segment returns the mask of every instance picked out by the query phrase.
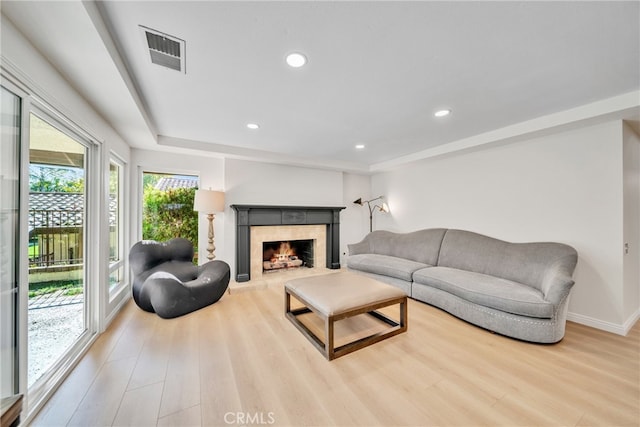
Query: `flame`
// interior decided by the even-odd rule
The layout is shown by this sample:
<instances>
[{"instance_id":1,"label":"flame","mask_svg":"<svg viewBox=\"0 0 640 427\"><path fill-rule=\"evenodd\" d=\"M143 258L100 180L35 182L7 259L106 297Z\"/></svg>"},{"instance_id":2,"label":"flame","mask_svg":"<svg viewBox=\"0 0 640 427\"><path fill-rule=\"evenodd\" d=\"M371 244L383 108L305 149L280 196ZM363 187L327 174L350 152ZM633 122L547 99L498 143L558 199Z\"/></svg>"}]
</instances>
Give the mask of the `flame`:
<instances>
[{"instance_id":1,"label":"flame","mask_svg":"<svg viewBox=\"0 0 640 427\"><path fill-rule=\"evenodd\" d=\"M289 242L281 242L279 247L275 254L274 255L278 260L282 260L287 259L291 256L295 255L295 251L294 250L291 246Z\"/></svg>"}]
</instances>

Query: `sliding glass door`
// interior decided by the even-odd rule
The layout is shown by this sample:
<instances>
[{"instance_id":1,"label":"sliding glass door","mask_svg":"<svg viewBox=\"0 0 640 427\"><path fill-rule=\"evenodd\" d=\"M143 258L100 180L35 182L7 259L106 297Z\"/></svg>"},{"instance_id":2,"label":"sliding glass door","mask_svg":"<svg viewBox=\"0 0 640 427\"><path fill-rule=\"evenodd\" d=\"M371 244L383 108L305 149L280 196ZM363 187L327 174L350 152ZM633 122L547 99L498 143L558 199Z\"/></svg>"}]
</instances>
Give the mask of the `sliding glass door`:
<instances>
[{"instance_id":1,"label":"sliding glass door","mask_svg":"<svg viewBox=\"0 0 640 427\"><path fill-rule=\"evenodd\" d=\"M32 388L40 379L45 379L55 365L62 362L64 357L87 330L86 267L90 254L90 248L87 244L87 173L88 145L62 127L56 126L54 120L31 113L29 133L29 293L28 316L28 387Z\"/></svg>"},{"instance_id":2,"label":"sliding glass door","mask_svg":"<svg viewBox=\"0 0 640 427\"><path fill-rule=\"evenodd\" d=\"M21 114L21 99L2 86L0 95L1 103L0 178L0 397L4 398L16 394L19 388L18 367L18 326L19 276L19 249L20 245L19 214L20 202L19 197Z\"/></svg>"},{"instance_id":3,"label":"sliding glass door","mask_svg":"<svg viewBox=\"0 0 640 427\"><path fill-rule=\"evenodd\" d=\"M27 423L35 411L43 405L96 336L98 328L112 297L114 306L124 299L127 283L123 250L125 243L123 191L125 162L114 153L110 153L111 163L106 162L103 144L39 97L33 96L31 87L3 72L1 85L0 208L0 398L19 394L24 396L22 417ZM107 170L109 174L108 194L106 188ZM113 279L113 285L109 286L106 279ZM109 259L108 272L105 263Z\"/></svg>"}]
</instances>

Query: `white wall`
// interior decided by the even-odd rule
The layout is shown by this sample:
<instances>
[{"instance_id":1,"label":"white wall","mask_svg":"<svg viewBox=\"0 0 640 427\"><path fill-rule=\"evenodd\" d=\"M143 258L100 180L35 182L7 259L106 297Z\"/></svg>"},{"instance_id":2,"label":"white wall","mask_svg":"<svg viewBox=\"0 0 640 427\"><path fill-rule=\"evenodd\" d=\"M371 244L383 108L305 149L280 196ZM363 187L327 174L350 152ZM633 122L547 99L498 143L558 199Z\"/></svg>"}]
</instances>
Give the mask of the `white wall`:
<instances>
[{"instance_id":1,"label":"white wall","mask_svg":"<svg viewBox=\"0 0 640 427\"><path fill-rule=\"evenodd\" d=\"M574 277L576 282L569 306L571 319L620 333L626 320L623 308L623 274L621 249L623 245L622 121L607 123L509 144L493 146L431 158L408 165L401 169L377 174L372 177L372 194L383 194L387 196L392 215L377 215L377 228L404 232L433 227L461 228L516 242L535 241L556 241L572 245L580 254ZM638 307L637 300L629 305Z\"/></svg>"},{"instance_id":2,"label":"white wall","mask_svg":"<svg viewBox=\"0 0 640 427\"><path fill-rule=\"evenodd\" d=\"M371 198L370 192L371 182L370 176L344 173L343 178L343 198L342 205L347 208L341 212L341 266L346 266L345 259L348 252L347 244L358 243L369 231L369 226L368 211L367 207L354 204L353 202L359 198L366 200Z\"/></svg>"},{"instance_id":3,"label":"white wall","mask_svg":"<svg viewBox=\"0 0 640 427\"><path fill-rule=\"evenodd\" d=\"M225 182L230 204L247 204L317 206L339 206L342 202L342 173L334 171L306 168L232 159L228 159L226 163Z\"/></svg>"},{"instance_id":4,"label":"white wall","mask_svg":"<svg viewBox=\"0 0 640 427\"><path fill-rule=\"evenodd\" d=\"M235 278L235 212L228 206L235 204L275 205L302 206L343 206L343 176L341 172L281 165L233 159L227 159L225 169L226 211L225 234L230 237L226 242L225 247L232 273ZM346 224L341 223L341 232Z\"/></svg>"},{"instance_id":5,"label":"white wall","mask_svg":"<svg viewBox=\"0 0 640 427\"><path fill-rule=\"evenodd\" d=\"M628 326L637 320L640 315L640 137L626 123L623 129L623 158L624 212L624 241L628 246L628 253L623 254L624 272L624 317Z\"/></svg>"},{"instance_id":6,"label":"white wall","mask_svg":"<svg viewBox=\"0 0 640 427\"><path fill-rule=\"evenodd\" d=\"M112 150L125 160L129 159L129 146L119 135L86 101L51 65L24 37L3 14L1 20L2 35L0 51L4 60L3 66L18 70L18 77L26 84L38 90L38 95L65 115L72 121L106 144L107 150Z\"/></svg>"},{"instance_id":7,"label":"white wall","mask_svg":"<svg viewBox=\"0 0 640 427\"><path fill-rule=\"evenodd\" d=\"M141 224L142 212L142 172L153 172L192 175L198 176L200 181L199 188L225 191L224 172L225 165L223 159L214 157L196 156L164 151L155 151L132 149L132 163L133 167L132 184L132 198L134 202L131 213L132 235L132 243L140 240L142 236ZM227 209L224 213L215 214L214 226L215 238L214 242L216 247L215 254L217 259L227 260L234 252L228 252L226 242L225 223L228 219ZM208 232L208 221L205 214L199 214L199 225L198 248L207 248ZM199 256L199 262L204 263L207 256ZM227 197L224 204L229 205L229 201ZM200 254L204 253L200 249Z\"/></svg>"}]
</instances>

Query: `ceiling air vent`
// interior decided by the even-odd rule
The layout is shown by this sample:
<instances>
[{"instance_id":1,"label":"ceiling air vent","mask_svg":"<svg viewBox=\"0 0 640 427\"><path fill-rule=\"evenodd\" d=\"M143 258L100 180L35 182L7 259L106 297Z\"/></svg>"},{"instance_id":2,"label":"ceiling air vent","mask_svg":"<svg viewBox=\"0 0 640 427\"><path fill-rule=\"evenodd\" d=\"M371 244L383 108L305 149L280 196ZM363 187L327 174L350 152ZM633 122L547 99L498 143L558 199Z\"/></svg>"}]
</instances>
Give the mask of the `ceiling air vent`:
<instances>
[{"instance_id":1,"label":"ceiling air vent","mask_svg":"<svg viewBox=\"0 0 640 427\"><path fill-rule=\"evenodd\" d=\"M185 73L185 41L177 38L146 27L140 26L149 51L151 62L158 65Z\"/></svg>"}]
</instances>

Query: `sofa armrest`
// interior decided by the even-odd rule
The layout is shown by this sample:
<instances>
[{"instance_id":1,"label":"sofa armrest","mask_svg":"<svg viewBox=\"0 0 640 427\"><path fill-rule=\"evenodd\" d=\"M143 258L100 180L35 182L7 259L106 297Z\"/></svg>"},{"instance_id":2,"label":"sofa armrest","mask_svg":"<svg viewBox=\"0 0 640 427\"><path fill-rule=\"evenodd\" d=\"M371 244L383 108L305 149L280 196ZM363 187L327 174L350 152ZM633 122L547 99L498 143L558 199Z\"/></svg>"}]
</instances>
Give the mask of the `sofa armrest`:
<instances>
[{"instance_id":1,"label":"sofa armrest","mask_svg":"<svg viewBox=\"0 0 640 427\"><path fill-rule=\"evenodd\" d=\"M360 242L353 244L348 244L348 251L350 256L353 255L371 253L370 245L369 240L366 238Z\"/></svg>"},{"instance_id":2,"label":"sofa armrest","mask_svg":"<svg viewBox=\"0 0 640 427\"><path fill-rule=\"evenodd\" d=\"M549 284L546 291L544 295L545 300L550 302L555 305L559 305L567 296L571 290L575 282L571 278L566 276L562 277L558 276L551 281L553 282Z\"/></svg>"},{"instance_id":3,"label":"sofa armrest","mask_svg":"<svg viewBox=\"0 0 640 427\"><path fill-rule=\"evenodd\" d=\"M575 282L572 277L577 261L577 256L573 255L561 259L552 266L546 274L541 287L545 300L557 305L561 303L568 295Z\"/></svg>"}]
</instances>

